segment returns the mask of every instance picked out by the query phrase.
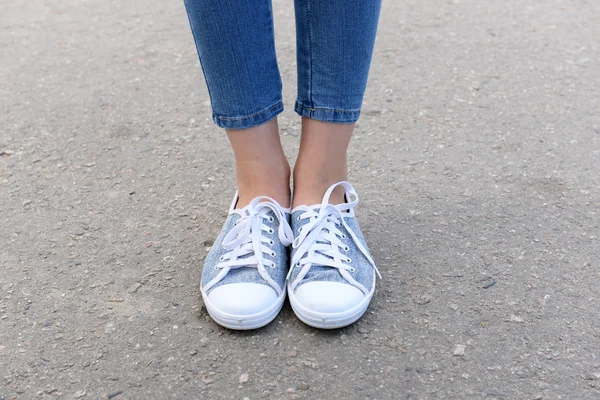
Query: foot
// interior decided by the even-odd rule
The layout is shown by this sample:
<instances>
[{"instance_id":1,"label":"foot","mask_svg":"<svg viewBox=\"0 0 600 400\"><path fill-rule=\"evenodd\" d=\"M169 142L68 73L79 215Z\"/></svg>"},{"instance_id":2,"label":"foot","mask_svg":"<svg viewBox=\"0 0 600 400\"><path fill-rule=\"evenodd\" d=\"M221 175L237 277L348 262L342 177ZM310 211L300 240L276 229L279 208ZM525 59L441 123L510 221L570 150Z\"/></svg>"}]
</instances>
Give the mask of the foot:
<instances>
[{"instance_id":1,"label":"foot","mask_svg":"<svg viewBox=\"0 0 600 400\"><path fill-rule=\"evenodd\" d=\"M289 209L284 208L276 201L268 197L256 197L247 206L240 209L235 208L239 199L236 193L223 228L206 258L202 275L201 292L207 310L215 322L227 328L241 330L256 329L268 324L277 316L283 304L286 294L285 278L288 264L287 248L293 239L293 233L289 224Z\"/></svg>"},{"instance_id":2,"label":"foot","mask_svg":"<svg viewBox=\"0 0 600 400\"><path fill-rule=\"evenodd\" d=\"M339 182L329 187L319 204L298 206L292 210L291 223L295 238L293 243L292 257L287 286L291 305L295 313L303 322L314 327L326 329L340 328L351 324L359 319L365 312L375 291L375 279L378 272L359 227L353 210L358 202L357 194L348 182ZM333 206L330 201L331 193L340 186L345 192L345 202Z\"/></svg>"}]
</instances>

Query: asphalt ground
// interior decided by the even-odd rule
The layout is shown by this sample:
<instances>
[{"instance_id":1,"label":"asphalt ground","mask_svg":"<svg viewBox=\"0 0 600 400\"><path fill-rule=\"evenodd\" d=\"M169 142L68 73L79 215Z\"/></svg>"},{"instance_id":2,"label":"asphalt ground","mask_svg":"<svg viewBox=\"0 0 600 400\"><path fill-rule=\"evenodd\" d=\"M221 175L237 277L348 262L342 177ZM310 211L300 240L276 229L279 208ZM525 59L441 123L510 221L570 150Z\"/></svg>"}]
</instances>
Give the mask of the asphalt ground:
<instances>
[{"instance_id":1,"label":"asphalt ground","mask_svg":"<svg viewBox=\"0 0 600 400\"><path fill-rule=\"evenodd\" d=\"M0 1L0 399L474 399L600 399L600 95L600 2L592 0L457 1L437 0L385 0L363 112L350 151L350 179L362 198L357 215L383 277L367 314L359 323L337 331L318 331L299 322L287 304L273 324L253 332L232 332L212 323L204 308L198 290L203 260L224 219L235 188L233 156L223 132L212 124L208 99L182 1L35 0L26 2ZM299 118L291 111L295 94L295 51L292 1L275 0L277 46L287 108L280 120L283 144L292 164L299 144Z\"/></svg>"}]
</instances>

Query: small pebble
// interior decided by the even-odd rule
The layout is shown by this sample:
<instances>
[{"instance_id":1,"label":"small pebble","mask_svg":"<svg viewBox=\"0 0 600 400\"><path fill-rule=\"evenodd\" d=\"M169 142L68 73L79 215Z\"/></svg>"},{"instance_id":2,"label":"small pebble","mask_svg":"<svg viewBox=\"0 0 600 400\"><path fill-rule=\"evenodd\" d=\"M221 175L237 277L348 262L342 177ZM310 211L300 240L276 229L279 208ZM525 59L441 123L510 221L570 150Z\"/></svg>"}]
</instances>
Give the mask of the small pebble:
<instances>
[{"instance_id":1,"label":"small pebble","mask_svg":"<svg viewBox=\"0 0 600 400\"><path fill-rule=\"evenodd\" d=\"M239 378L239 383L243 384L244 383L248 382L249 378L249 377L248 373L243 373Z\"/></svg>"},{"instance_id":2,"label":"small pebble","mask_svg":"<svg viewBox=\"0 0 600 400\"><path fill-rule=\"evenodd\" d=\"M111 322L110 322L105 325L105 333L109 334L113 334L114 333L116 329L115 325Z\"/></svg>"},{"instance_id":3,"label":"small pebble","mask_svg":"<svg viewBox=\"0 0 600 400\"><path fill-rule=\"evenodd\" d=\"M520 317L513 315L511 315L510 320L511 322L522 323L523 321L524 320Z\"/></svg>"},{"instance_id":4,"label":"small pebble","mask_svg":"<svg viewBox=\"0 0 600 400\"><path fill-rule=\"evenodd\" d=\"M457 344L454 349L453 354L455 356L462 356L465 354L466 346L461 344Z\"/></svg>"},{"instance_id":5,"label":"small pebble","mask_svg":"<svg viewBox=\"0 0 600 400\"><path fill-rule=\"evenodd\" d=\"M128 292L132 294L137 293L142 286L142 284L138 282L136 282L128 288Z\"/></svg>"}]
</instances>

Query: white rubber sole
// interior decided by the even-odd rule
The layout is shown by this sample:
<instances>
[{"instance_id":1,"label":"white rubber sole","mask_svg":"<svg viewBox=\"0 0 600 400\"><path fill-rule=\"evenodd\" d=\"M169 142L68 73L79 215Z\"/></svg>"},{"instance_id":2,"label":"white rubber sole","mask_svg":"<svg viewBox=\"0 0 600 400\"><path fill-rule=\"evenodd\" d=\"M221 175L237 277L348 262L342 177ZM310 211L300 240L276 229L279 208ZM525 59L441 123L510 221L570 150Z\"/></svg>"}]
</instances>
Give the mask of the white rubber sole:
<instances>
[{"instance_id":1,"label":"white rubber sole","mask_svg":"<svg viewBox=\"0 0 600 400\"><path fill-rule=\"evenodd\" d=\"M277 302L267 309L259 313L248 315L235 315L219 311L210 301L207 294L202 289L201 291L202 297L207 310L212 319L218 324L226 328L236 330L251 330L260 328L265 326L274 320L279 313L284 303L286 296L285 287L283 293L277 298Z\"/></svg>"},{"instance_id":2,"label":"white rubber sole","mask_svg":"<svg viewBox=\"0 0 600 400\"><path fill-rule=\"evenodd\" d=\"M288 287L290 303L295 314L301 321L310 326L321 329L335 329L348 326L360 319L366 311L374 294L374 289L356 306L346 311L338 313L323 313L313 311L303 306L298 300L293 291Z\"/></svg>"}]
</instances>

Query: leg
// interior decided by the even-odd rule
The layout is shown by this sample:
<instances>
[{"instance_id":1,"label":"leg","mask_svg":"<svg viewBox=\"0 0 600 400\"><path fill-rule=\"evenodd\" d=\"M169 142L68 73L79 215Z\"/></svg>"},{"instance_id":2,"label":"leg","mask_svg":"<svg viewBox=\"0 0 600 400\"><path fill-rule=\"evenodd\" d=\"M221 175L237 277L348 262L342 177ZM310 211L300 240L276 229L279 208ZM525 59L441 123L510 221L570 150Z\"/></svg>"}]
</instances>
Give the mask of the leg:
<instances>
[{"instance_id":1,"label":"leg","mask_svg":"<svg viewBox=\"0 0 600 400\"><path fill-rule=\"evenodd\" d=\"M354 126L354 122L358 119L368 76L380 9L381 0L295 0L297 32L298 97L295 108L296 112L303 117L302 136L300 151L294 173L294 205L319 203L326 189L332 184L346 179L346 152ZM343 202L343 190L340 186L332 195L331 203Z\"/></svg>"},{"instance_id":2,"label":"leg","mask_svg":"<svg viewBox=\"0 0 600 400\"><path fill-rule=\"evenodd\" d=\"M356 321L364 314L375 291L376 265L368 250L365 239L361 232L353 210L358 203L358 195L349 183L345 181L347 172L346 153L355 122L358 118L366 84L380 7L380 0L295 0L298 38L298 98L295 111L303 117L302 134L299 156L294 171L294 208L291 221L295 236L288 278L288 294L292 308L301 320L314 327L330 329L346 326Z\"/></svg>"},{"instance_id":3,"label":"leg","mask_svg":"<svg viewBox=\"0 0 600 400\"><path fill-rule=\"evenodd\" d=\"M276 58L271 4L270 0L241 1L229 0L185 0L186 9L210 96L213 110L213 120L219 126L226 129L235 154L238 186L240 197L237 208L241 208L249 203L251 199L260 195L272 197L285 207L289 207L289 166L280 144L277 123L274 119L283 109L281 97L281 80Z\"/></svg>"},{"instance_id":4,"label":"leg","mask_svg":"<svg viewBox=\"0 0 600 400\"><path fill-rule=\"evenodd\" d=\"M226 327L236 329L254 329L266 325L276 317L286 298L285 280L288 262L287 246L291 244L293 236L289 222L289 166L281 147L276 117L283 109L281 101L281 82L275 54L271 0L185 0L186 7L211 99L214 121L218 126L225 128L235 154L239 197L235 197L232 202L238 209L230 209L228 216L205 259L202 273L201 292L207 311L216 322ZM273 197L277 202L266 199L261 196Z\"/></svg>"}]
</instances>

